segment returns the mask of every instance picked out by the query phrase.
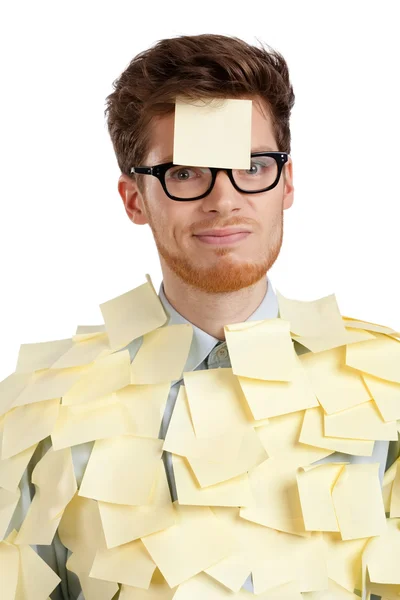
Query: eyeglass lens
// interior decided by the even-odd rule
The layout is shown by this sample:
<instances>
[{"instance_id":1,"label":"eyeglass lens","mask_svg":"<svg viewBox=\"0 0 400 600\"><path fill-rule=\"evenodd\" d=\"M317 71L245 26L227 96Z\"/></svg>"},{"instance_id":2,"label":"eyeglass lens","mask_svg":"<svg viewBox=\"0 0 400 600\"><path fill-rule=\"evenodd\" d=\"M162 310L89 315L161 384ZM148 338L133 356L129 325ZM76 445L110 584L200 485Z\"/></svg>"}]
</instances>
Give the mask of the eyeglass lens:
<instances>
[{"instance_id":1,"label":"eyeglass lens","mask_svg":"<svg viewBox=\"0 0 400 600\"><path fill-rule=\"evenodd\" d=\"M205 167L195 167L179 165L173 165L165 174L165 182L168 193L176 197L184 199L199 196L207 192L211 184L212 177L212 173L210 169ZM276 161L273 157L265 156L252 157L250 170L242 169L232 170L232 175L237 186L243 191L261 191L273 184L277 177L278 173L278 165Z\"/></svg>"}]
</instances>

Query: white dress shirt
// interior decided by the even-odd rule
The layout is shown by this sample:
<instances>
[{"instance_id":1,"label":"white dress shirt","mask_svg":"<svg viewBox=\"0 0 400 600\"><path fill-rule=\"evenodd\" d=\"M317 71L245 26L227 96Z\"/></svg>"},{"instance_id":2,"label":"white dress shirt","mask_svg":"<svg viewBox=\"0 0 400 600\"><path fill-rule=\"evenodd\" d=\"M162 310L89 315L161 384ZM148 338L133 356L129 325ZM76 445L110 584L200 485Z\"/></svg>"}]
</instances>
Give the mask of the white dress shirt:
<instances>
[{"instance_id":1,"label":"white dress shirt","mask_svg":"<svg viewBox=\"0 0 400 600\"><path fill-rule=\"evenodd\" d=\"M231 364L226 342L219 340L192 324L193 336L188 357L183 372L218 368L230 368ZM60 577L62 581L51 595L52 600L84 600L78 579L75 574L66 569L66 562L71 553L64 547L57 533L51 546L32 546L36 551ZM6 534L7 535L14 529L18 530L26 514L34 494L34 485L30 483L33 468L52 445L49 437L40 443L20 483L21 497ZM387 459L389 442L375 442L373 455L369 457L350 456L337 452L318 462L346 461L352 463L373 462L380 462L380 476L382 481ZM270 281L267 276L267 292L259 306L247 321L262 320L279 317L279 312L277 298ZM77 483L80 486L94 442L89 442L71 447ZM164 439L167 431L182 379L172 382L160 430L159 438ZM163 283L160 284L159 297L170 320L165 325L190 323L172 307L165 296ZM163 458L172 499L177 500L175 483L172 466L172 458L169 452L164 452ZM139 337L121 350L129 349L131 361L133 360L143 341L143 337ZM242 586L247 590L253 591L251 575ZM298 355L308 351L295 341L295 348Z\"/></svg>"}]
</instances>

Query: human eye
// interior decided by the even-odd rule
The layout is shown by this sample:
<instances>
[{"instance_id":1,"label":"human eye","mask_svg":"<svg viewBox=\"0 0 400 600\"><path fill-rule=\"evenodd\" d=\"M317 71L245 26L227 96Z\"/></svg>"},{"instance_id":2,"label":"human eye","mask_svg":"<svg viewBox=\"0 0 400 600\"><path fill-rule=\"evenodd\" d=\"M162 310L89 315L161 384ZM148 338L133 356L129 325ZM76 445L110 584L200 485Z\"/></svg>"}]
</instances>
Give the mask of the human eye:
<instances>
[{"instance_id":1,"label":"human eye","mask_svg":"<svg viewBox=\"0 0 400 600\"><path fill-rule=\"evenodd\" d=\"M203 173L203 169L199 168L184 166L176 166L178 167L173 167L168 170L167 175L166 173L167 178L174 179L178 181L187 181L192 177L193 178L200 177Z\"/></svg>"},{"instance_id":2,"label":"human eye","mask_svg":"<svg viewBox=\"0 0 400 600\"><path fill-rule=\"evenodd\" d=\"M269 169L273 164L275 160L268 157L261 157L251 161L250 169L243 171L247 175L257 175Z\"/></svg>"}]
</instances>

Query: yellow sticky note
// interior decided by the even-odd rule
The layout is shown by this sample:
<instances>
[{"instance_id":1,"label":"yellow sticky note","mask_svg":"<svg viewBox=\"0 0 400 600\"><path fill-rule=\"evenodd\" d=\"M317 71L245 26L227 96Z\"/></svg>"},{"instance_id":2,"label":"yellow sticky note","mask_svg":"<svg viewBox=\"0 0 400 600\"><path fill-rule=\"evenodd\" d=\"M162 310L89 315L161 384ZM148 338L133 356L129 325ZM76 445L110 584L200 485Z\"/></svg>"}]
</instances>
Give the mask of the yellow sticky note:
<instances>
[{"instance_id":1,"label":"yellow sticky note","mask_svg":"<svg viewBox=\"0 0 400 600\"><path fill-rule=\"evenodd\" d=\"M75 335L72 337L73 341L83 341L91 338L96 337L105 333L105 324L99 325L85 325L77 327Z\"/></svg>"},{"instance_id":2,"label":"yellow sticky note","mask_svg":"<svg viewBox=\"0 0 400 600\"><path fill-rule=\"evenodd\" d=\"M34 378L35 374L29 373L20 373L14 372L0 382L0 416L4 415L14 404L18 397Z\"/></svg>"},{"instance_id":3,"label":"yellow sticky note","mask_svg":"<svg viewBox=\"0 0 400 600\"><path fill-rule=\"evenodd\" d=\"M263 593L271 593L272 599L276 583L280 580L289 582L291 581L297 585L298 592L306 593L311 591L324 590L328 584L324 542L318 533L307 537L303 537L286 534L279 534L274 549L276 554L271 558L261 561L253 571L254 589L256 594Z\"/></svg>"},{"instance_id":4,"label":"yellow sticky note","mask_svg":"<svg viewBox=\"0 0 400 600\"><path fill-rule=\"evenodd\" d=\"M341 332L345 333L345 329L335 295L336 294L332 294L313 301L293 300L285 297L276 289L279 307L279 313L281 318L290 322L290 330L295 336L314 337L321 337L332 333Z\"/></svg>"},{"instance_id":5,"label":"yellow sticky note","mask_svg":"<svg viewBox=\"0 0 400 600\"><path fill-rule=\"evenodd\" d=\"M225 333L227 332L248 331L254 327L258 327L265 323L267 320L255 320L239 322L239 323L228 324L224 326ZM282 328L281 320L276 318L272 319L268 319L268 322L270 322L270 331L280 331Z\"/></svg>"},{"instance_id":6,"label":"yellow sticky note","mask_svg":"<svg viewBox=\"0 0 400 600\"><path fill-rule=\"evenodd\" d=\"M72 346L51 365L51 368L69 368L87 365L98 359L111 353L111 349L109 343L107 334L103 333L90 338L73 342Z\"/></svg>"},{"instance_id":7,"label":"yellow sticky note","mask_svg":"<svg viewBox=\"0 0 400 600\"><path fill-rule=\"evenodd\" d=\"M307 465L328 456L335 451L323 448L313 444L307 444L299 442L299 439L305 414L305 410L292 413L276 417L270 419L268 424L256 428L257 433L269 457L280 458L287 453L290 453L293 464L298 467Z\"/></svg>"},{"instance_id":8,"label":"yellow sticky note","mask_svg":"<svg viewBox=\"0 0 400 600\"><path fill-rule=\"evenodd\" d=\"M15 371L19 373L30 373L34 371L50 368L56 361L72 347L73 343L72 338L37 343L21 344L20 347L18 356L17 365Z\"/></svg>"},{"instance_id":9,"label":"yellow sticky note","mask_svg":"<svg viewBox=\"0 0 400 600\"><path fill-rule=\"evenodd\" d=\"M324 416L324 422L325 436L362 440L398 440L397 430L396 421L389 422L385 422L382 418L376 406L374 401L369 401L338 413Z\"/></svg>"},{"instance_id":10,"label":"yellow sticky note","mask_svg":"<svg viewBox=\"0 0 400 600\"><path fill-rule=\"evenodd\" d=\"M380 463L370 464L352 464L344 466L332 490L332 498L341 534L343 540L371 537L384 534L386 527L386 520L378 472Z\"/></svg>"},{"instance_id":11,"label":"yellow sticky note","mask_svg":"<svg viewBox=\"0 0 400 600\"><path fill-rule=\"evenodd\" d=\"M60 578L34 550L27 545L18 546L20 558L20 573L18 579L16 594L16 599L42 600L48 597L51 592L57 587L61 580Z\"/></svg>"},{"instance_id":12,"label":"yellow sticky note","mask_svg":"<svg viewBox=\"0 0 400 600\"><path fill-rule=\"evenodd\" d=\"M6 542L10 544L14 544L16 538L18 534L18 531L14 529L9 533L9 534L4 540L4 542Z\"/></svg>"},{"instance_id":13,"label":"yellow sticky note","mask_svg":"<svg viewBox=\"0 0 400 600\"><path fill-rule=\"evenodd\" d=\"M244 329L230 326L225 327L225 335L231 361L232 371L235 375L255 379L278 381L291 381L294 376L294 372L297 366L296 355L290 335L290 323L281 319L268 319Z\"/></svg>"},{"instance_id":14,"label":"yellow sticky note","mask_svg":"<svg viewBox=\"0 0 400 600\"><path fill-rule=\"evenodd\" d=\"M400 545L400 519L387 519L387 528L377 537L371 541L367 548L367 553L366 562L371 581L377 583L396 585L400 585L400 571L399 567Z\"/></svg>"},{"instance_id":15,"label":"yellow sticky note","mask_svg":"<svg viewBox=\"0 0 400 600\"><path fill-rule=\"evenodd\" d=\"M400 384L385 380L363 373L361 375L372 397L373 398L384 421L394 421L400 419Z\"/></svg>"},{"instance_id":16,"label":"yellow sticky note","mask_svg":"<svg viewBox=\"0 0 400 600\"><path fill-rule=\"evenodd\" d=\"M255 428L269 457L278 456L283 452L290 450L299 445L299 438L303 422L305 412L303 410L271 418L267 424Z\"/></svg>"},{"instance_id":17,"label":"yellow sticky note","mask_svg":"<svg viewBox=\"0 0 400 600\"><path fill-rule=\"evenodd\" d=\"M128 385L116 392L116 396L119 402L123 404L127 411L129 416L129 428L131 434L140 437L145 437L158 438L161 424L166 404L170 390L170 383L162 383L164 384L136 385Z\"/></svg>"},{"instance_id":18,"label":"yellow sticky note","mask_svg":"<svg viewBox=\"0 0 400 600\"><path fill-rule=\"evenodd\" d=\"M19 570L19 555L18 548L11 544L4 541L0 543L0 588L3 600L15 600L15 595L17 587Z\"/></svg>"},{"instance_id":19,"label":"yellow sticky note","mask_svg":"<svg viewBox=\"0 0 400 600\"><path fill-rule=\"evenodd\" d=\"M205 597L208 600L224 600L232 598L235 594L237 598L244 598L246 593L245 591L234 594L205 573L200 573L180 584L174 596L174 600L203 600Z\"/></svg>"},{"instance_id":20,"label":"yellow sticky note","mask_svg":"<svg viewBox=\"0 0 400 600\"><path fill-rule=\"evenodd\" d=\"M2 441L3 437L4 417L0 419L0 487L10 491L15 491L18 486L24 472L38 444L35 444L23 451L9 458L2 459L1 455Z\"/></svg>"},{"instance_id":21,"label":"yellow sticky note","mask_svg":"<svg viewBox=\"0 0 400 600\"><path fill-rule=\"evenodd\" d=\"M374 448L374 442L360 439L346 439L339 437L327 436L324 432L324 413L321 407L306 410L300 435L299 441L304 444L329 449L333 451L362 456L371 456Z\"/></svg>"},{"instance_id":22,"label":"yellow sticky note","mask_svg":"<svg viewBox=\"0 0 400 600\"><path fill-rule=\"evenodd\" d=\"M156 566L140 539L132 542L110 549L102 549L97 551L90 573L90 576L98 579L148 589Z\"/></svg>"},{"instance_id":23,"label":"yellow sticky note","mask_svg":"<svg viewBox=\"0 0 400 600\"><path fill-rule=\"evenodd\" d=\"M184 373L184 380L189 407L195 433L198 438L204 438L221 435L228 431L241 430L248 425L241 389L237 380L233 373L231 368L220 368L216 369L200 370ZM213 415L212 420L209 415Z\"/></svg>"},{"instance_id":24,"label":"yellow sticky note","mask_svg":"<svg viewBox=\"0 0 400 600\"><path fill-rule=\"evenodd\" d=\"M78 577L84 598L90 600L112 600L119 588L117 582L111 582L92 577L88 575L90 571L93 558L91 558L90 565L88 560L83 560L83 555L74 553L68 558L66 565L67 571L72 571Z\"/></svg>"},{"instance_id":25,"label":"yellow sticky note","mask_svg":"<svg viewBox=\"0 0 400 600\"><path fill-rule=\"evenodd\" d=\"M174 596L174 600L204 600L205 597L208 600L222 600L231 598L233 594L223 586L205 573L199 573L179 585Z\"/></svg>"},{"instance_id":26,"label":"yellow sticky note","mask_svg":"<svg viewBox=\"0 0 400 600\"><path fill-rule=\"evenodd\" d=\"M234 542L233 553L205 570L208 574L234 592L238 592L247 578L262 561L276 556L276 545L279 534L276 530L261 526L241 518L238 508L213 507L211 511L229 527ZM290 581L290 564L287 564L286 577L285 581Z\"/></svg>"},{"instance_id":27,"label":"yellow sticky note","mask_svg":"<svg viewBox=\"0 0 400 600\"><path fill-rule=\"evenodd\" d=\"M34 373L28 383L13 402L13 407L22 406L62 397L71 389L74 384L80 380L90 368L90 366L84 366L82 367L75 367L68 369L45 369Z\"/></svg>"},{"instance_id":28,"label":"yellow sticky note","mask_svg":"<svg viewBox=\"0 0 400 600\"><path fill-rule=\"evenodd\" d=\"M203 570L218 562L232 551L233 541L228 528L218 519L208 507L179 506L175 503L176 513L176 524L165 530L142 538L143 542L152 558L171 587L178 585Z\"/></svg>"},{"instance_id":29,"label":"yellow sticky note","mask_svg":"<svg viewBox=\"0 0 400 600\"><path fill-rule=\"evenodd\" d=\"M241 556L235 553L227 558L220 561L204 571L231 591L238 592L242 588L243 584L251 573L251 569L248 564L249 561L243 560Z\"/></svg>"},{"instance_id":30,"label":"yellow sticky note","mask_svg":"<svg viewBox=\"0 0 400 600\"><path fill-rule=\"evenodd\" d=\"M326 557L324 550L325 548L322 536L318 534L314 534L309 538L302 539L298 544L298 549L301 550L297 555L298 559L298 565L297 580L300 590L303 594L309 592L318 591L326 589L328 583Z\"/></svg>"},{"instance_id":31,"label":"yellow sticky note","mask_svg":"<svg viewBox=\"0 0 400 600\"><path fill-rule=\"evenodd\" d=\"M279 550L274 558L270 558L267 560L260 561L252 568L252 576L254 591L257 596L267 591L271 592L277 587L285 584L296 578L292 562L287 555L280 555L280 548Z\"/></svg>"},{"instance_id":32,"label":"yellow sticky note","mask_svg":"<svg viewBox=\"0 0 400 600\"><path fill-rule=\"evenodd\" d=\"M32 473L32 482L37 488L31 504L17 536L15 543L33 545L39 544L46 545L51 544L65 508L76 492L77 488L70 447L56 452L51 448L37 464Z\"/></svg>"},{"instance_id":33,"label":"yellow sticky note","mask_svg":"<svg viewBox=\"0 0 400 600\"><path fill-rule=\"evenodd\" d=\"M259 600L302 600L304 596L300 593L298 584L295 580L291 582L273 588L261 594L257 595ZM253 600L254 595L246 591L241 592L242 596L248 600Z\"/></svg>"},{"instance_id":34,"label":"yellow sticky note","mask_svg":"<svg viewBox=\"0 0 400 600\"><path fill-rule=\"evenodd\" d=\"M304 409L319 406L318 400L313 392L304 369L296 355L296 367L293 372L293 377L291 381L269 381L239 377L238 380L250 408L255 419L259 420L298 411Z\"/></svg>"},{"instance_id":35,"label":"yellow sticky note","mask_svg":"<svg viewBox=\"0 0 400 600\"><path fill-rule=\"evenodd\" d=\"M340 533L323 533L323 537L327 551L327 561L328 577L336 582L350 592L361 586L361 565L362 555L369 539L342 540Z\"/></svg>"},{"instance_id":36,"label":"yellow sticky note","mask_svg":"<svg viewBox=\"0 0 400 600\"><path fill-rule=\"evenodd\" d=\"M10 411L5 415L2 445L1 452L2 459L7 459L20 453L47 437L53 429L57 419L59 411L60 403L60 399L54 399L45 401L40 403L18 407Z\"/></svg>"},{"instance_id":37,"label":"yellow sticky note","mask_svg":"<svg viewBox=\"0 0 400 600\"><path fill-rule=\"evenodd\" d=\"M356 319L349 317L342 316L343 321L345 326L348 327L366 330L368 331L386 334L390 335L391 334L399 334L394 330L386 326L373 323L366 321Z\"/></svg>"},{"instance_id":38,"label":"yellow sticky note","mask_svg":"<svg viewBox=\"0 0 400 600\"><path fill-rule=\"evenodd\" d=\"M170 588L158 568L154 572L149 588L146 590L131 586L122 585L119 597L119 600L172 600L177 588Z\"/></svg>"},{"instance_id":39,"label":"yellow sticky note","mask_svg":"<svg viewBox=\"0 0 400 600\"><path fill-rule=\"evenodd\" d=\"M223 98L190 100L184 97L177 97L175 107L173 159L174 164L205 167L224 167L238 169L250 169L252 113L252 100L242 99L227 99Z\"/></svg>"},{"instance_id":40,"label":"yellow sticky note","mask_svg":"<svg viewBox=\"0 0 400 600\"><path fill-rule=\"evenodd\" d=\"M129 542L169 527L175 523L175 512L172 503L163 462L159 460L159 467L149 501L145 506L133 506L117 504L106 502L98 502L99 509L107 547L112 548Z\"/></svg>"},{"instance_id":41,"label":"yellow sticky note","mask_svg":"<svg viewBox=\"0 0 400 600\"><path fill-rule=\"evenodd\" d=\"M262 419L258 420L254 419L251 421L251 425L254 427L260 427L266 425L270 422L270 419L268 418L264 418L266 419Z\"/></svg>"},{"instance_id":42,"label":"yellow sticky note","mask_svg":"<svg viewBox=\"0 0 400 600\"><path fill-rule=\"evenodd\" d=\"M156 475L158 470L162 452L162 440L141 438L128 435L96 441L93 448L79 491L80 496L117 504L140 505L147 504Z\"/></svg>"},{"instance_id":43,"label":"yellow sticky note","mask_svg":"<svg viewBox=\"0 0 400 600\"><path fill-rule=\"evenodd\" d=\"M193 326L189 323L161 327L144 335L142 344L131 364L131 384L159 384L173 381L181 379L182 375L188 356L193 336Z\"/></svg>"},{"instance_id":44,"label":"yellow sticky note","mask_svg":"<svg viewBox=\"0 0 400 600\"><path fill-rule=\"evenodd\" d=\"M87 442L132 433L129 415L124 405L118 399L115 392L87 403L75 405L61 405L57 420L51 434L52 443L55 450L68 447Z\"/></svg>"},{"instance_id":45,"label":"yellow sticky note","mask_svg":"<svg viewBox=\"0 0 400 600\"><path fill-rule=\"evenodd\" d=\"M268 457L266 452L257 433L250 427L243 435L238 455L224 461L208 461L202 458L188 457L188 460L198 482L201 487L205 487L217 484L245 473L254 467L265 461Z\"/></svg>"},{"instance_id":46,"label":"yellow sticky note","mask_svg":"<svg viewBox=\"0 0 400 600\"><path fill-rule=\"evenodd\" d=\"M199 485L186 460L187 459L174 455L172 457L174 475L176 484L179 505L210 506L245 506L250 503L252 496L247 473L241 475L218 484L203 488Z\"/></svg>"},{"instance_id":47,"label":"yellow sticky note","mask_svg":"<svg viewBox=\"0 0 400 600\"><path fill-rule=\"evenodd\" d=\"M311 531L339 531L338 525L331 496L331 491L335 482L343 467L341 464L322 464L309 469L300 468L297 474L297 482L299 491L301 507L306 530Z\"/></svg>"},{"instance_id":48,"label":"yellow sticky note","mask_svg":"<svg viewBox=\"0 0 400 600\"><path fill-rule=\"evenodd\" d=\"M84 403L116 391L130 384L130 357L129 350L124 350L100 358L93 362L89 367L87 371L65 394L62 399L63 405L68 405Z\"/></svg>"},{"instance_id":49,"label":"yellow sticky note","mask_svg":"<svg viewBox=\"0 0 400 600\"><path fill-rule=\"evenodd\" d=\"M15 491L11 491L4 489L0 489L0 540L2 540L5 535L17 505L21 494L19 487Z\"/></svg>"},{"instance_id":50,"label":"yellow sticky note","mask_svg":"<svg viewBox=\"0 0 400 600\"><path fill-rule=\"evenodd\" d=\"M234 595L241 600L249 600L254 598L254 594L246 590L241 590L235 594L213 579L204 573L200 573L186 581L179 586L174 596L174 600L204 600L205 597L208 600L230 600ZM295 582L275 587L262 594L257 594L258 600L301 600L302 597Z\"/></svg>"},{"instance_id":51,"label":"yellow sticky note","mask_svg":"<svg viewBox=\"0 0 400 600\"><path fill-rule=\"evenodd\" d=\"M363 341L373 340L375 335L358 329L345 328L345 331L331 332L321 332L320 337L314 337L292 336L294 340L300 343L314 353L318 353L339 347L356 343Z\"/></svg>"},{"instance_id":52,"label":"yellow sticky note","mask_svg":"<svg viewBox=\"0 0 400 600\"><path fill-rule=\"evenodd\" d=\"M147 283L143 284L132 290L99 305L105 322L105 326L109 339L110 347L112 352L119 350L135 339L165 324L168 319L162 304L157 294L154 289L150 276L146 275Z\"/></svg>"},{"instance_id":53,"label":"yellow sticky note","mask_svg":"<svg viewBox=\"0 0 400 600\"><path fill-rule=\"evenodd\" d=\"M346 364L346 347L344 346L314 354L312 352L301 355L299 358L310 380L313 390L326 413L331 414L371 400L371 396L365 385L360 373L350 368Z\"/></svg>"},{"instance_id":54,"label":"yellow sticky note","mask_svg":"<svg viewBox=\"0 0 400 600\"><path fill-rule=\"evenodd\" d=\"M164 442L163 449L175 454L191 458L215 462L223 462L235 460L238 455L242 443L243 435L235 429L216 436L200 438L196 437L193 426L190 414L186 390L185 385L180 385L176 401Z\"/></svg>"},{"instance_id":55,"label":"yellow sticky note","mask_svg":"<svg viewBox=\"0 0 400 600\"><path fill-rule=\"evenodd\" d=\"M85 600L111 600L119 588L117 583L97 579L89 576L97 551L105 548L105 542L97 502L75 495L64 511L58 530L62 544L72 552L67 562L67 569L73 572L78 576Z\"/></svg>"},{"instance_id":56,"label":"yellow sticky note","mask_svg":"<svg viewBox=\"0 0 400 600\"><path fill-rule=\"evenodd\" d=\"M375 339L370 341L357 343L349 345L346 350L346 364L354 368L379 378L391 381L396 383L400 383L400 371L399 367L400 361L400 341L383 334L375 333Z\"/></svg>"},{"instance_id":57,"label":"yellow sticky note","mask_svg":"<svg viewBox=\"0 0 400 600\"><path fill-rule=\"evenodd\" d=\"M302 535L306 534L297 485L296 478L296 467L293 462L293 458L284 454L281 458L270 458L249 473L249 478L253 496L253 502L247 507L241 509L240 516L253 522L285 532Z\"/></svg>"},{"instance_id":58,"label":"yellow sticky note","mask_svg":"<svg viewBox=\"0 0 400 600\"><path fill-rule=\"evenodd\" d=\"M296 340L313 352L320 352L358 341L373 338L374 336L364 331L347 329L342 319L334 294L312 301L302 301L289 299L285 297L277 290L280 317L290 322L290 330Z\"/></svg>"},{"instance_id":59,"label":"yellow sticky note","mask_svg":"<svg viewBox=\"0 0 400 600\"><path fill-rule=\"evenodd\" d=\"M326 590L315 592L303 593L303 597L309 600L359 600L359 596L347 590L330 578L328 581L328 587Z\"/></svg>"}]
</instances>

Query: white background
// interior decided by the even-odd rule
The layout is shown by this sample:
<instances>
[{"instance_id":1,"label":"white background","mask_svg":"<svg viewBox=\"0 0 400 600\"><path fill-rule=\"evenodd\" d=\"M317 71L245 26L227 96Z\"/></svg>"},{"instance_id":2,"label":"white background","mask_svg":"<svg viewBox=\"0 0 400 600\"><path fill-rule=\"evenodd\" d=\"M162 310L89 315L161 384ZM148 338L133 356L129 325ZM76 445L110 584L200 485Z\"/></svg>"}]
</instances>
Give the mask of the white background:
<instances>
[{"instance_id":1,"label":"white background","mask_svg":"<svg viewBox=\"0 0 400 600\"><path fill-rule=\"evenodd\" d=\"M128 219L116 187L119 171L104 120L105 97L112 91L112 83L135 55L165 37L205 33L231 34L257 45L256 37L280 51L287 61L296 98L291 121L295 198L293 207L285 212L283 251L269 274L274 287L289 298L312 300L335 292L342 314L385 324L400 330L399 282L398 267L400 252L399 229L400 203L399 180L399 67L400 51L398 1L302 1L193 2L98 1L7 2L1 13L1 129L0 226L1 285L0 302L0 381L15 369L20 344L70 338L78 325L103 323L99 304L146 282L145 273L150 273L157 292L162 279L158 257L149 226L136 226Z\"/></svg>"}]
</instances>

